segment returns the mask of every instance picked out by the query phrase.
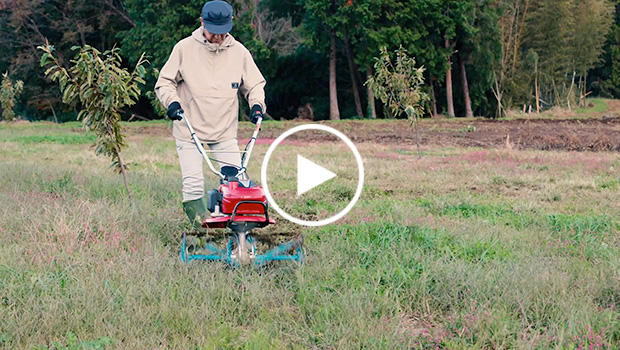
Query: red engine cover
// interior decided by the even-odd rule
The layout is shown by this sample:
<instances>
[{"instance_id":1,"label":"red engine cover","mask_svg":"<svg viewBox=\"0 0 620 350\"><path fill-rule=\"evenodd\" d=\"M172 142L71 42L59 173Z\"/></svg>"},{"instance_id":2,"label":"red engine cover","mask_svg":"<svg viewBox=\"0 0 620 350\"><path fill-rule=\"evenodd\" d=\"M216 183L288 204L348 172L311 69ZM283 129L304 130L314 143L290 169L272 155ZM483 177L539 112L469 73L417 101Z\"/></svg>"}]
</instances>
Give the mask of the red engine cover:
<instances>
[{"instance_id":1,"label":"red engine cover","mask_svg":"<svg viewBox=\"0 0 620 350\"><path fill-rule=\"evenodd\" d=\"M222 195L222 206L221 211L225 214L231 214L238 203L244 201L259 201L266 204L266 198L262 187L256 186L248 188L240 186L238 182L233 181L226 184L222 184L219 189ZM256 203L248 203L240 205L237 211L237 214L265 214L265 209L263 205Z\"/></svg>"}]
</instances>

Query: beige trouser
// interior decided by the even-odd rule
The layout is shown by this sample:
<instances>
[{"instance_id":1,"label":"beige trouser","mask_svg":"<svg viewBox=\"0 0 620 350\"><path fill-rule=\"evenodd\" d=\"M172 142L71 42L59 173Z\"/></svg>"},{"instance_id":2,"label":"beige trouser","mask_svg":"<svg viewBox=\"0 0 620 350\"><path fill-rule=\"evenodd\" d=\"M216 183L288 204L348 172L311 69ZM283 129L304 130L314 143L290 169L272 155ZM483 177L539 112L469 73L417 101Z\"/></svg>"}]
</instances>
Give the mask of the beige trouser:
<instances>
[{"instance_id":1,"label":"beige trouser","mask_svg":"<svg viewBox=\"0 0 620 350\"><path fill-rule=\"evenodd\" d=\"M188 142L176 140L177 151L179 158L182 176L183 198L183 202L202 198L204 195L204 184L203 165L204 161L194 142ZM203 146L207 146L213 153L208 152L207 155L217 161L220 168L227 165L239 168L241 163L241 157L239 151L238 143L236 139L232 139L224 142L216 143L203 144Z\"/></svg>"}]
</instances>

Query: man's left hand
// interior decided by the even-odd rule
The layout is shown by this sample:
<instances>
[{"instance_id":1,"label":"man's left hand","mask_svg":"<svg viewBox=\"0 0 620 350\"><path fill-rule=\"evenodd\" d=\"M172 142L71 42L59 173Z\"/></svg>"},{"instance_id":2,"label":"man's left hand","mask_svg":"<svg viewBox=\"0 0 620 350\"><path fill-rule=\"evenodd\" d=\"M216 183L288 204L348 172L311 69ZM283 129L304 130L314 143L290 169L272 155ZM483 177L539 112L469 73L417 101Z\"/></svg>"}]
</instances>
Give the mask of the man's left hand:
<instances>
[{"instance_id":1,"label":"man's left hand","mask_svg":"<svg viewBox=\"0 0 620 350\"><path fill-rule=\"evenodd\" d=\"M257 123L258 119L263 117L263 111L261 106L259 105L253 105L250 112L250 121L255 124Z\"/></svg>"}]
</instances>

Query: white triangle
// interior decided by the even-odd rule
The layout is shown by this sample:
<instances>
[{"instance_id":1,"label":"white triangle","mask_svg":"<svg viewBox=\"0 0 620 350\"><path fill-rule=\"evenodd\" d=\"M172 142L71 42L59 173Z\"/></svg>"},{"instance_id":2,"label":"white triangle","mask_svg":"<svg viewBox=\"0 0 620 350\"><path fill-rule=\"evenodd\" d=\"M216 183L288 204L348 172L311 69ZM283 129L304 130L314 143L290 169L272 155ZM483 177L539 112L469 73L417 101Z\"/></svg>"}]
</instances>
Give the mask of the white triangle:
<instances>
[{"instance_id":1,"label":"white triangle","mask_svg":"<svg viewBox=\"0 0 620 350\"><path fill-rule=\"evenodd\" d=\"M299 155L297 156L297 194L298 196L331 179L338 175L330 171Z\"/></svg>"}]
</instances>

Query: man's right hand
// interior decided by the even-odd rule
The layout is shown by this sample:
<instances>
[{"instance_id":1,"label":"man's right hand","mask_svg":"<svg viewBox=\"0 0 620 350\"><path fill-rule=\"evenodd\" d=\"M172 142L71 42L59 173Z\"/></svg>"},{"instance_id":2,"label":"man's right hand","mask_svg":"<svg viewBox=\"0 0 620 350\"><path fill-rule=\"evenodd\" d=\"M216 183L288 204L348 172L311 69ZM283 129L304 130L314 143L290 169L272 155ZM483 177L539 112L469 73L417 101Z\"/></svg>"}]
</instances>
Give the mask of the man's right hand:
<instances>
[{"instance_id":1,"label":"man's right hand","mask_svg":"<svg viewBox=\"0 0 620 350\"><path fill-rule=\"evenodd\" d=\"M173 102L168 106L167 113L168 118L172 120L182 120L181 116L184 112L182 108L181 107L180 103L175 101L176 102Z\"/></svg>"}]
</instances>

